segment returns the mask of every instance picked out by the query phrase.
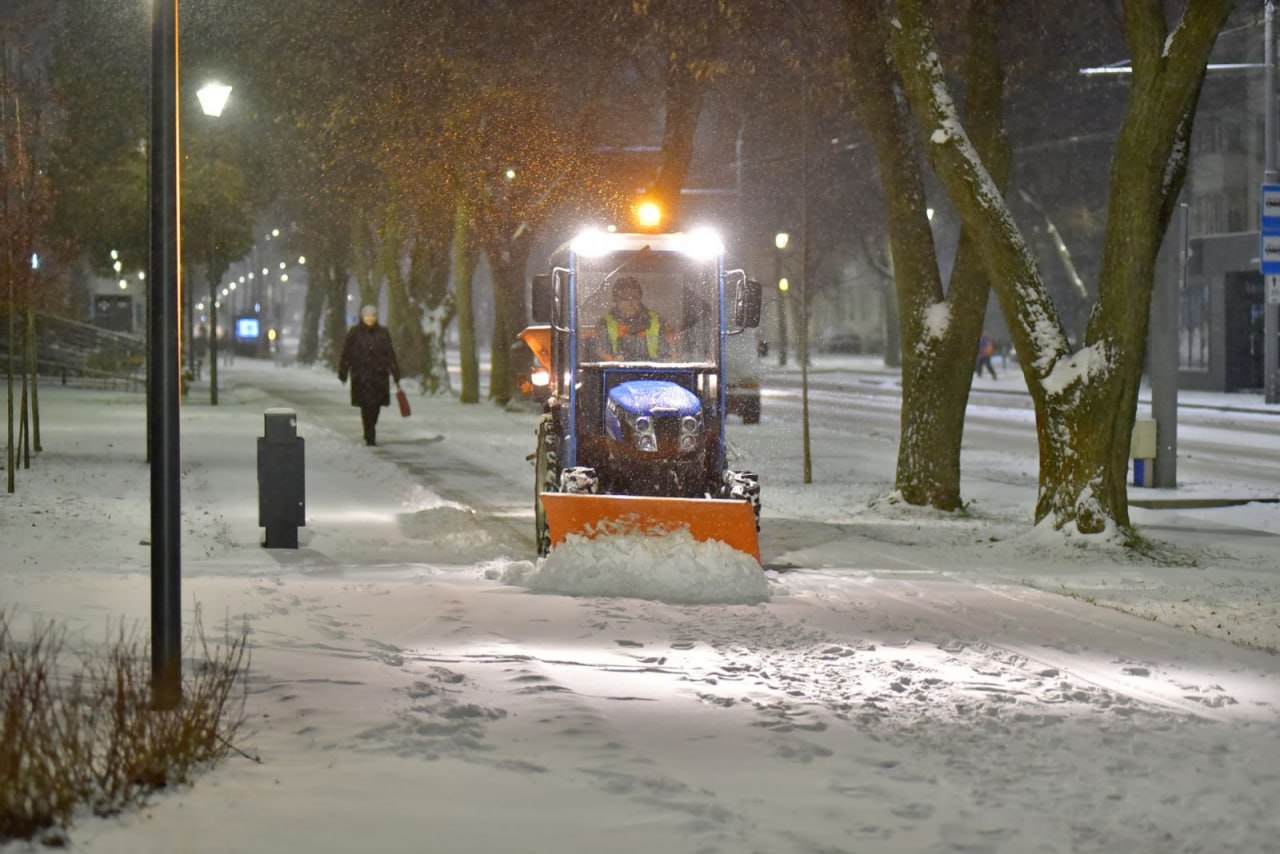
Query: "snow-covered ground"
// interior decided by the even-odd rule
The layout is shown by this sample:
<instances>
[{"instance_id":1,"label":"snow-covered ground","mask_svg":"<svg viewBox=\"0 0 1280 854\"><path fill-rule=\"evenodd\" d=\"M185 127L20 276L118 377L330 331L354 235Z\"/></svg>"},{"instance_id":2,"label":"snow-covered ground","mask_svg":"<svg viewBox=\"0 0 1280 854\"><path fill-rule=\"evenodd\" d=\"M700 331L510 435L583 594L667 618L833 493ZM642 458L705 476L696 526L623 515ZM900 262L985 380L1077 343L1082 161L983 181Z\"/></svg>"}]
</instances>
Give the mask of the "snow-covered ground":
<instances>
[{"instance_id":1,"label":"snow-covered ground","mask_svg":"<svg viewBox=\"0 0 1280 854\"><path fill-rule=\"evenodd\" d=\"M967 514L950 517L889 502L897 435L872 422L860 430L813 425L814 484L802 484L799 431L767 397L761 426L730 425L735 464L759 471L764 486L763 575L713 547L685 541L572 543L541 564L532 559L530 452L536 415L415 396L410 419L384 410L377 449L359 442L359 417L330 373L240 359L220 371L220 406L197 384L183 410L183 597L188 625L198 604L209 634L249 626L252 654L244 751L187 789L162 794L144 812L108 820L84 817L70 834L79 852L348 852L354 850L472 852L1107 852L1280 851L1280 570L1276 569L1280 506L1262 503L1218 509L1134 510L1135 520L1154 542L1154 560L1030 528L1036 463L1013 452L965 451ZM92 643L120 618L146 625L149 612L149 483L141 395L46 386L41 388L43 450L0 502L0 605L24 622L54 616ZM260 548L255 451L266 408L292 406L306 441L307 520L297 551ZM613 578L618 596L571 595L604 578ZM1237 490L1236 483L1197 480L1186 493ZM1012 370L976 385L1011 387L1020 382ZM818 361L823 370L867 365Z\"/></svg>"}]
</instances>

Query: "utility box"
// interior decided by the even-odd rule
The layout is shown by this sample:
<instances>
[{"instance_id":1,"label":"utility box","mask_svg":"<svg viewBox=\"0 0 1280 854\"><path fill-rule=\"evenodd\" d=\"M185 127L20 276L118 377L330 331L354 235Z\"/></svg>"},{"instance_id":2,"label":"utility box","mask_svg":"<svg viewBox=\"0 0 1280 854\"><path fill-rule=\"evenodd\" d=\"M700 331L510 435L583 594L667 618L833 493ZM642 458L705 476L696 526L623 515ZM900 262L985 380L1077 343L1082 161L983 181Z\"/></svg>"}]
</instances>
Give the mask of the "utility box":
<instances>
[{"instance_id":1,"label":"utility box","mask_svg":"<svg viewBox=\"0 0 1280 854\"><path fill-rule=\"evenodd\" d=\"M1157 451L1157 421L1149 418L1136 418L1134 425L1131 440L1130 456L1133 461L1133 482L1135 486L1150 487L1154 484L1154 464Z\"/></svg>"},{"instance_id":2,"label":"utility box","mask_svg":"<svg viewBox=\"0 0 1280 854\"><path fill-rule=\"evenodd\" d=\"M257 464L259 495L259 525L266 529L264 547L269 548L298 548L297 529L305 524L304 439L297 435L297 422L294 410L286 408L267 409L264 415L264 436L257 439Z\"/></svg>"}]
</instances>

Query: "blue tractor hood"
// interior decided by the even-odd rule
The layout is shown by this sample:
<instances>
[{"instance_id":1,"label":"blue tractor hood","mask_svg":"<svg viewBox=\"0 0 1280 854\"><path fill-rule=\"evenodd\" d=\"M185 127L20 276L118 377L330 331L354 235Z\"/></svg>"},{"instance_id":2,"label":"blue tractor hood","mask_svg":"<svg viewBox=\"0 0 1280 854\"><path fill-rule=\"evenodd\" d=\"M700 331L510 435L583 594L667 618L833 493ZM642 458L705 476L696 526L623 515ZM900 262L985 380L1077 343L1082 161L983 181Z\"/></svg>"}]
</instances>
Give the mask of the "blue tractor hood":
<instances>
[{"instance_id":1,"label":"blue tractor hood","mask_svg":"<svg viewBox=\"0 0 1280 854\"><path fill-rule=\"evenodd\" d=\"M633 416L644 415L668 415L673 416L698 415L701 411L701 402L697 395L682 386L670 381L658 380L633 380L621 383L609 391L609 398L619 409Z\"/></svg>"}]
</instances>

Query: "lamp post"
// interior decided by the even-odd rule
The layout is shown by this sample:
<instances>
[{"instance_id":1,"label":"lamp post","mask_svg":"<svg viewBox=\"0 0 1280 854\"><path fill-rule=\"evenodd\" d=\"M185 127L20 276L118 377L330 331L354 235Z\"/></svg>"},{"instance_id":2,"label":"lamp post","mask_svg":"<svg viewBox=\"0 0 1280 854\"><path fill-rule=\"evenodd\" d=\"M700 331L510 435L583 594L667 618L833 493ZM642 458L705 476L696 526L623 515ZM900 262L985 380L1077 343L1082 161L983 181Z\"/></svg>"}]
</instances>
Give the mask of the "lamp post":
<instances>
[{"instance_id":1,"label":"lamp post","mask_svg":"<svg viewBox=\"0 0 1280 854\"><path fill-rule=\"evenodd\" d=\"M788 336L786 312L786 296L789 284L782 274L783 252L789 244L790 236L788 232L777 232L775 236L775 283L777 290L778 338L778 365L783 366L787 365L788 351Z\"/></svg>"},{"instance_id":2,"label":"lamp post","mask_svg":"<svg viewBox=\"0 0 1280 854\"><path fill-rule=\"evenodd\" d=\"M208 335L210 386L210 405L218 405L218 351L217 316L218 296L217 283L209 270L209 323ZM197 96L204 114L213 118L220 118L233 87L215 81L207 84L197 91Z\"/></svg>"},{"instance_id":3,"label":"lamp post","mask_svg":"<svg viewBox=\"0 0 1280 854\"><path fill-rule=\"evenodd\" d=\"M149 154L150 245L148 283L148 459L151 464L151 569L152 703L158 709L175 709L181 700L181 567L180 470L178 301L181 295L180 248L178 116L175 108L178 90L178 2L153 3L151 42L151 144Z\"/></svg>"}]
</instances>

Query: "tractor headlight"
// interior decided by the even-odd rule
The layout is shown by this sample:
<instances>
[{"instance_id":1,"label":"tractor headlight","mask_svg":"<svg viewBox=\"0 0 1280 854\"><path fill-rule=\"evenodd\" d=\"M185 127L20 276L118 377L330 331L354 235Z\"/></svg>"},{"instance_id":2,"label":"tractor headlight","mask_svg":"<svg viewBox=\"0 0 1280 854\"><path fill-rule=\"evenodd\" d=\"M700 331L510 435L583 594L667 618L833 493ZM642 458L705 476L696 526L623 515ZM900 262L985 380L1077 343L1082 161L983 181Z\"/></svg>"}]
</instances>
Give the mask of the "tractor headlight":
<instances>
[{"instance_id":1,"label":"tractor headlight","mask_svg":"<svg viewBox=\"0 0 1280 854\"><path fill-rule=\"evenodd\" d=\"M634 444L637 449L644 452L656 452L658 448L657 437L652 420L648 415L636 415L628 418L632 431Z\"/></svg>"},{"instance_id":2,"label":"tractor headlight","mask_svg":"<svg viewBox=\"0 0 1280 854\"><path fill-rule=\"evenodd\" d=\"M549 385L550 379L550 373L544 368L538 368L533 370L530 376L530 381L533 386L538 387L545 387Z\"/></svg>"},{"instance_id":3,"label":"tractor headlight","mask_svg":"<svg viewBox=\"0 0 1280 854\"><path fill-rule=\"evenodd\" d=\"M616 441L628 441L637 450L647 453L652 453L658 451L658 440L653 418L647 414L629 412L611 399L607 406L609 420L615 425L610 431Z\"/></svg>"},{"instance_id":4,"label":"tractor headlight","mask_svg":"<svg viewBox=\"0 0 1280 854\"><path fill-rule=\"evenodd\" d=\"M697 449L702 424L700 416L692 415L687 415L681 418L680 425L679 448L682 453L689 453Z\"/></svg>"}]
</instances>

